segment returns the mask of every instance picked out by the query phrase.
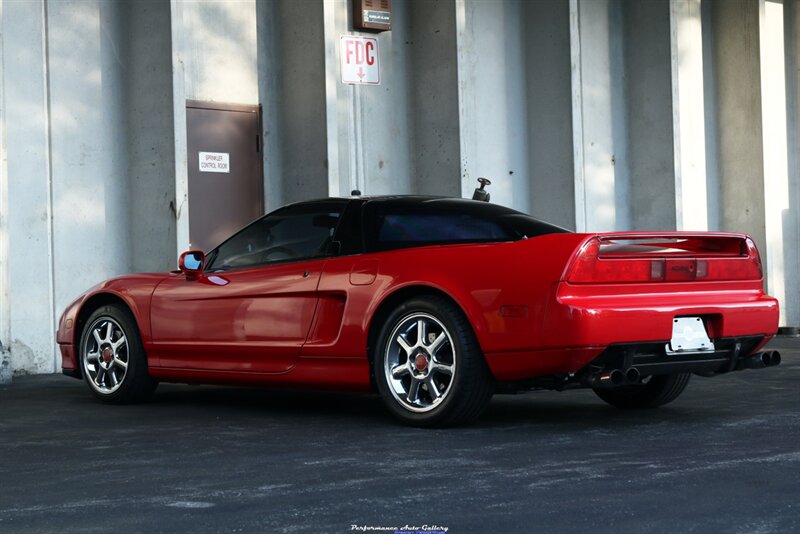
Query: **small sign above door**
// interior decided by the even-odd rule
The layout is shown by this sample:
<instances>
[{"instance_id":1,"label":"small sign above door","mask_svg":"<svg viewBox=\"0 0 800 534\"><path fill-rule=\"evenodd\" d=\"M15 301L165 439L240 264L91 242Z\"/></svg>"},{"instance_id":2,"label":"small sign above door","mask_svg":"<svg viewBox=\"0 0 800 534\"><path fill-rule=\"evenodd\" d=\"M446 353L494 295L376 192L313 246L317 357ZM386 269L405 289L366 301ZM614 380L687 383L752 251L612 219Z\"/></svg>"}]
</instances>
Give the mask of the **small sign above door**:
<instances>
[{"instance_id":1,"label":"small sign above door","mask_svg":"<svg viewBox=\"0 0 800 534\"><path fill-rule=\"evenodd\" d=\"M229 153L215 152L199 152L199 172L230 173L230 157Z\"/></svg>"}]
</instances>

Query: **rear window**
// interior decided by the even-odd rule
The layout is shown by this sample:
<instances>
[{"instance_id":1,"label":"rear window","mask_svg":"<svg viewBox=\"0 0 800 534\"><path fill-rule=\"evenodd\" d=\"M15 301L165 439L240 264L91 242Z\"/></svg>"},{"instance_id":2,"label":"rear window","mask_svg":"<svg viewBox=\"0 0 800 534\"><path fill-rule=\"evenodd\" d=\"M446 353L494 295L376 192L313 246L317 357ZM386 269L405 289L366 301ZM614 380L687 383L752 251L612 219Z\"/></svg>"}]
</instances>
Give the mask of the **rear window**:
<instances>
[{"instance_id":1,"label":"rear window","mask_svg":"<svg viewBox=\"0 0 800 534\"><path fill-rule=\"evenodd\" d=\"M368 251L378 251L427 245L514 241L546 234L567 231L511 209L496 205L449 199L435 199L416 203L397 201L369 201L365 207L365 237Z\"/></svg>"},{"instance_id":2,"label":"rear window","mask_svg":"<svg viewBox=\"0 0 800 534\"><path fill-rule=\"evenodd\" d=\"M434 214L420 213L418 214L387 214L382 220L379 231L378 242L437 242L441 241L452 242L480 240L510 240L510 235L496 222L485 220L464 214Z\"/></svg>"}]
</instances>

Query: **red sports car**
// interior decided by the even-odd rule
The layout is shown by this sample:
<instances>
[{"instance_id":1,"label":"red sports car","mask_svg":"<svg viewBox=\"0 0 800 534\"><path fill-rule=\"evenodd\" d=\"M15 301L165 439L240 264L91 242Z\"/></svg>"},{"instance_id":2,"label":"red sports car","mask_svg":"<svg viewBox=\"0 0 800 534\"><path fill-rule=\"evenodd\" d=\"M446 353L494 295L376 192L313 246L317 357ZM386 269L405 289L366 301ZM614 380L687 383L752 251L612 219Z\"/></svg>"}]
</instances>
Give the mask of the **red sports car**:
<instances>
[{"instance_id":1,"label":"red sports car","mask_svg":"<svg viewBox=\"0 0 800 534\"><path fill-rule=\"evenodd\" d=\"M189 251L180 256L180 270L169 273L129 275L111 279L86 292L65 310L57 330L65 374L84 379L95 397L114 404L143 400L160 382L268 385L377 391L391 412L407 423L426 426L454 424L477 418L495 392L590 387L605 401L620 408L652 408L672 401L684 390L692 374L707 376L779 364L778 352L758 352L777 331L778 303L763 292L763 273L757 248L747 234L682 232L573 233L508 208L472 200L410 196L334 198L290 204L255 221L210 252Z\"/></svg>"}]
</instances>

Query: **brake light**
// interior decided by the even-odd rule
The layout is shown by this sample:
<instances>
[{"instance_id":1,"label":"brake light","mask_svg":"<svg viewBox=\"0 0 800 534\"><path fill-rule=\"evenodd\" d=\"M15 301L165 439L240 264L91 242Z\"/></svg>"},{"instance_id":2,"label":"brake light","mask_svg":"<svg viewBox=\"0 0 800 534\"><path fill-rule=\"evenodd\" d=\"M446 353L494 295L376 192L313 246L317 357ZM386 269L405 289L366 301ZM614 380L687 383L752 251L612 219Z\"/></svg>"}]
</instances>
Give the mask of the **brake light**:
<instances>
[{"instance_id":1,"label":"brake light","mask_svg":"<svg viewBox=\"0 0 800 534\"><path fill-rule=\"evenodd\" d=\"M651 237L619 239L596 237L587 242L576 257L567 279L571 283L639 283L693 281L757 280L762 278L761 262L753 241L732 236L723 238L715 236L705 241L695 236L689 239L674 237L655 240ZM732 240L738 240L740 245L734 246Z\"/></svg>"}]
</instances>

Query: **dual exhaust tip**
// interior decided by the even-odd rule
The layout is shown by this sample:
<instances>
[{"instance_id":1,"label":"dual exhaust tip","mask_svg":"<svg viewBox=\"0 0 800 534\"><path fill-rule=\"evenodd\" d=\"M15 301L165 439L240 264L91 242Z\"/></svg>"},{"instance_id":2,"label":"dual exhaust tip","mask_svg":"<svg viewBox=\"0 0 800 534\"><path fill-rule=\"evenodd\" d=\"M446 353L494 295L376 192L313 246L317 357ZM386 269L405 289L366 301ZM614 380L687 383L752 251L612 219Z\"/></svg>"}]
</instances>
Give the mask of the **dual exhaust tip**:
<instances>
[{"instance_id":1,"label":"dual exhaust tip","mask_svg":"<svg viewBox=\"0 0 800 534\"><path fill-rule=\"evenodd\" d=\"M589 377L588 384L592 388L613 387L639 383L641 377L639 369L633 367L625 369L615 369L602 372ZM758 369L780 365L782 359L780 353L776 350L772 351L766 351L755 353L740 362L739 369Z\"/></svg>"},{"instance_id":2,"label":"dual exhaust tip","mask_svg":"<svg viewBox=\"0 0 800 534\"><path fill-rule=\"evenodd\" d=\"M640 371L634 367L626 369L616 369L600 373L590 378L590 383L591 387L615 387L630 384L638 383L640 379Z\"/></svg>"},{"instance_id":3,"label":"dual exhaust tip","mask_svg":"<svg viewBox=\"0 0 800 534\"><path fill-rule=\"evenodd\" d=\"M767 367L778 366L781 362L781 354L777 351L766 351L762 352L756 353L746 358L743 363L743 368L752 369L758 369Z\"/></svg>"}]
</instances>

